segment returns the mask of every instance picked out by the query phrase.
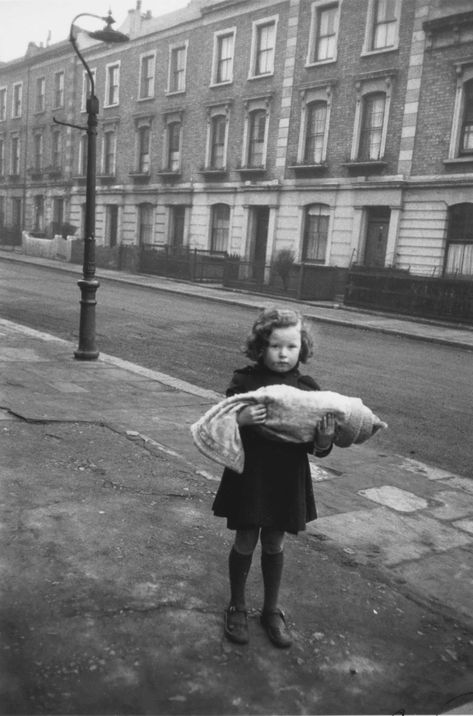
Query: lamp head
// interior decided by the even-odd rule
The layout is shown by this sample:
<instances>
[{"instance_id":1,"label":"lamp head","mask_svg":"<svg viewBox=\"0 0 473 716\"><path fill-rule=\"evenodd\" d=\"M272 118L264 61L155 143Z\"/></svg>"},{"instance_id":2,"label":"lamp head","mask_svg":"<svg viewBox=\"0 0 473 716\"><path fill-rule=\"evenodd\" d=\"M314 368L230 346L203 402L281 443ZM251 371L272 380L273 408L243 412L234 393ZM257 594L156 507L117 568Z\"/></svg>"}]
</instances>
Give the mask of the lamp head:
<instances>
[{"instance_id":1,"label":"lamp head","mask_svg":"<svg viewBox=\"0 0 473 716\"><path fill-rule=\"evenodd\" d=\"M106 24L104 29L93 32L87 32L88 36L96 40L107 43L123 43L128 41L129 37L123 33L115 30L110 26L115 23L110 10L107 17L102 18Z\"/></svg>"}]
</instances>

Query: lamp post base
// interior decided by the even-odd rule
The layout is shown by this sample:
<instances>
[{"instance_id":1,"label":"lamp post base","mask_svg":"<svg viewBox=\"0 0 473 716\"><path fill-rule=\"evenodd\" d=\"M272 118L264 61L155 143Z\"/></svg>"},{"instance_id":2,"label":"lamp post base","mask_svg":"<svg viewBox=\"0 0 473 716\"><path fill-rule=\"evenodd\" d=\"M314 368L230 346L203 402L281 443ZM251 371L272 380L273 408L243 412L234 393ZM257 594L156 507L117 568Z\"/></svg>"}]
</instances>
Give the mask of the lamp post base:
<instances>
[{"instance_id":1,"label":"lamp post base","mask_svg":"<svg viewBox=\"0 0 473 716\"><path fill-rule=\"evenodd\" d=\"M78 285L81 291L81 297L80 301L81 307L80 315L79 344L77 349L74 353L74 357L78 360L94 360L98 358L99 352L95 344L95 310L96 302L95 297L96 291L100 284L96 279L83 279L78 281Z\"/></svg>"}]
</instances>

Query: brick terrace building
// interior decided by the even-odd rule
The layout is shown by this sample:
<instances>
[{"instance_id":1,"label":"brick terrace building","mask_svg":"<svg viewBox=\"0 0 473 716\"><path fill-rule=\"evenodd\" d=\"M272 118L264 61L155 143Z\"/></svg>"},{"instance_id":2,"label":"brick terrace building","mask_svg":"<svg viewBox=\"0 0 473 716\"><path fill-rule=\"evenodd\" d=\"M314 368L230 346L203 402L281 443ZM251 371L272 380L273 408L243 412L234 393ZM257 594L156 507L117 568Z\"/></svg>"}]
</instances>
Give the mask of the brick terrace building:
<instances>
[{"instance_id":1,"label":"brick terrace building","mask_svg":"<svg viewBox=\"0 0 473 716\"><path fill-rule=\"evenodd\" d=\"M296 260L346 268L354 264L405 269L420 275L473 275L473 11L470 0L192 0L185 9L157 18L142 13L139 1L119 29L131 36L127 45L97 45L80 33L79 44L94 74L100 103L97 162L97 242L104 245L183 246L238 254L250 263L269 262L282 249L293 250ZM84 69L67 41L43 48L30 44L25 57L0 65L0 228L57 231L65 221L84 231L86 133L54 124L53 118L84 126L87 85Z\"/></svg>"}]
</instances>

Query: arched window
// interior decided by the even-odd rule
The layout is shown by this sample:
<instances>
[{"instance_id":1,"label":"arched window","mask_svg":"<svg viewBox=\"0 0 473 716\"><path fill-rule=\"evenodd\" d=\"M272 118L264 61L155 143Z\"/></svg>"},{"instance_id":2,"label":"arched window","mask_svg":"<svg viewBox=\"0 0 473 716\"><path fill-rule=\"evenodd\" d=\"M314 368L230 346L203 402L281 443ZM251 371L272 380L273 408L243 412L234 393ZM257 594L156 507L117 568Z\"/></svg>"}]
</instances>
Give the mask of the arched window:
<instances>
[{"instance_id":1,"label":"arched window","mask_svg":"<svg viewBox=\"0 0 473 716\"><path fill-rule=\"evenodd\" d=\"M449 207L446 255L445 266L445 273L448 274L473 276L473 203L460 203Z\"/></svg>"},{"instance_id":2,"label":"arched window","mask_svg":"<svg viewBox=\"0 0 473 716\"><path fill-rule=\"evenodd\" d=\"M170 171L178 171L180 167L180 154L181 132L181 125L180 121L171 121L167 127L167 164L166 169Z\"/></svg>"},{"instance_id":3,"label":"arched window","mask_svg":"<svg viewBox=\"0 0 473 716\"><path fill-rule=\"evenodd\" d=\"M382 154L382 139L386 98L385 93L379 92L374 92L363 96L363 102L359 149L359 159L365 161L381 159Z\"/></svg>"},{"instance_id":4,"label":"arched window","mask_svg":"<svg viewBox=\"0 0 473 716\"><path fill-rule=\"evenodd\" d=\"M469 154L473 153L473 78L463 84L463 113L460 143L460 154Z\"/></svg>"},{"instance_id":5,"label":"arched window","mask_svg":"<svg viewBox=\"0 0 473 716\"><path fill-rule=\"evenodd\" d=\"M303 250L302 257L303 261L311 261L319 263L325 263L326 252L328 239L329 215L329 207L324 204L315 204L307 207L305 211L304 224Z\"/></svg>"},{"instance_id":6,"label":"arched window","mask_svg":"<svg viewBox=\"0 0 473 716\"><path fill-rule=\"evenodd\" d=\"M257 109L249 113L248 132L248 167L262 167L264 164L265 145L266 123L267 114L265 109Z\"/></svg>"},{"instance_id":7,"label":"arched window","mask_svg":"<svg viewBox=\"0 0 473 716\"><path fill-rule=\"evenodd\" d=\"M222 252L227 251L229 239L230 215L230 207L226 204L217 204L212 207L211 220L211 241L210 243L211 251L217 251Z\"/></svg>"},{"instance_id":8,"label":"arched window","mask_svg":"<svg viewBox=\"0 0 473 716\"><path fill-rule=\"evenodd\" d=\"M138 131L138 164L137 168L138 172L143 173L149 172L150 168L150 125L142 125Z\"/></svg>"},{"instance_id":9,"label":"arched window","mask_svg":"<svg viewBox=\"0 0 473 716\"><path fill-rule=\"evenodd\" d=\"M225 115L216 115L212 117L211 124L211 136L210 159L210 167L213 169L222 169L225 165L225 154L226 132L226 127L227 123Z\"/></svg>"},{"instance_id":10,"label":"arched window","mask_svg":"<svg viewBox=\"0 0 473 716\"><path fill-rule=\"evenodd\" d=\"M307 105L306 135L305 139L304 162L316 164L322 163L324 156L324 143L326 126L327 110L327 102L317 101Z\"/></svg>"}]
</instances>

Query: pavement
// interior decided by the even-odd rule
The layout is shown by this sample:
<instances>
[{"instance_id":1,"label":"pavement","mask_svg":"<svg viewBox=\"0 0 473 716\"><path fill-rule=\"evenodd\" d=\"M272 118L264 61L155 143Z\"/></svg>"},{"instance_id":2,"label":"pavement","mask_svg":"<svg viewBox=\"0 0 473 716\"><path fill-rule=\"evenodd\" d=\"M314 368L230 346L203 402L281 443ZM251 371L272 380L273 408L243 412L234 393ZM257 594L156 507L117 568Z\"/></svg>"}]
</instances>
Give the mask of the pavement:
<instances>
[{"instance_id":1,"label":"pavement","mask_svg":"<svg viewBox=\"0 0 473 716\"><path fill-rule=\"evenodd\" d=\"M188 427L222 396L176 378L103 354L94 362L75 361L72 343L0 318L0 487L2 495L0 714L198 714L473 713L473 482L470 475L457 475L403 456L382 451L374 438L365 445L334 451L326 460L311 463L319 515L304 534L288 538L281 598L295 638L293 648L282 652L270 645L258 622L262 591L257 555L248 582L251 644L239 648L222 637L222 610L228 600L227 559L232 534L210 512L221 469L196 451ZM300 310L311 318L404 335L414 340L432 340L470 350L473 346L473 329L352 311L339 306L298 303ZM99 277L217 300L263 306L269 298L147 276L99 270ZM0 260L25 261L80 274L79 267L2 252Z\"/></svg>"}]
</instances>

